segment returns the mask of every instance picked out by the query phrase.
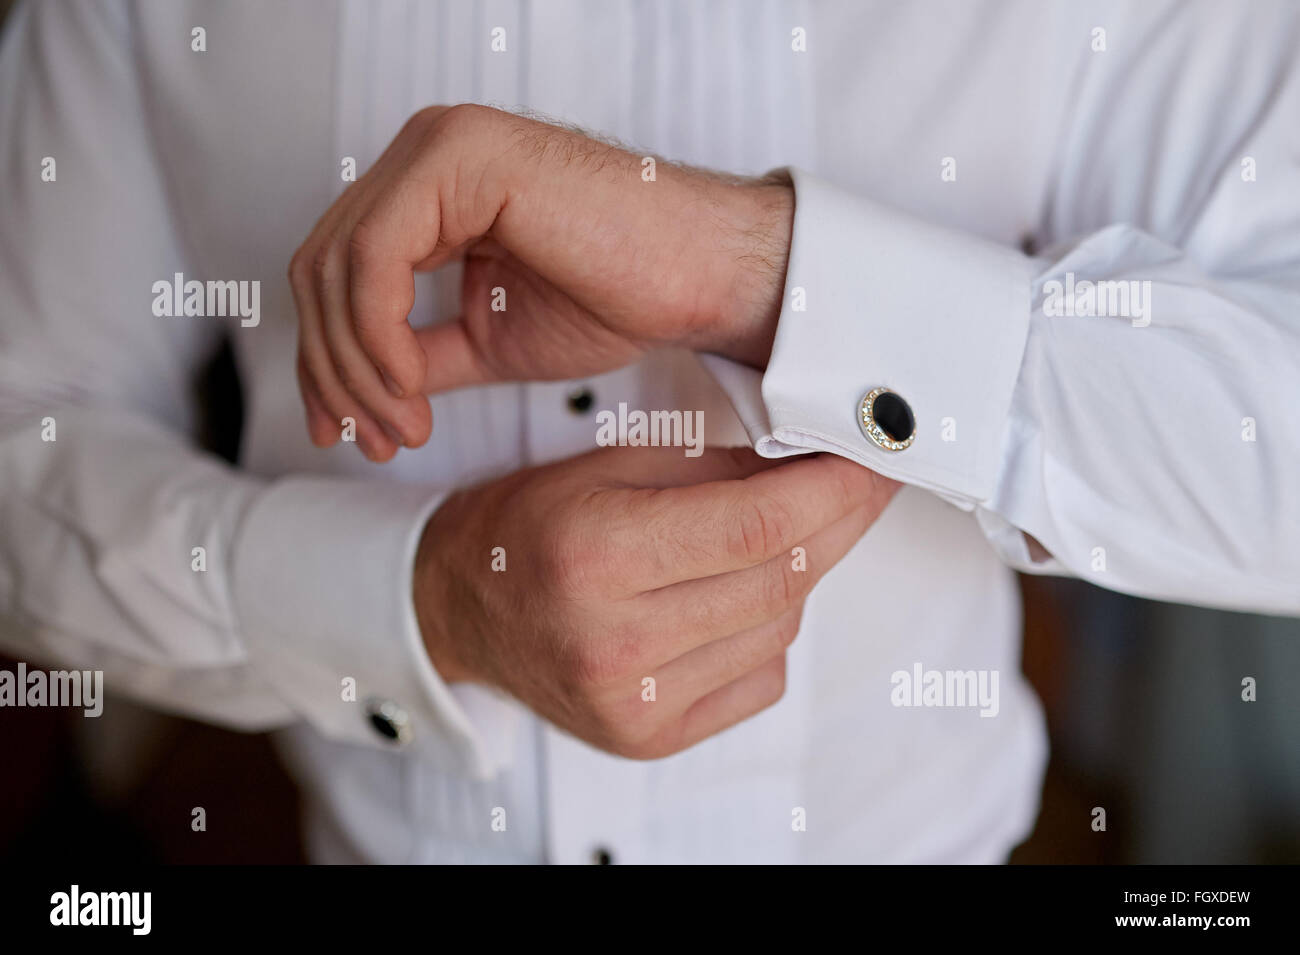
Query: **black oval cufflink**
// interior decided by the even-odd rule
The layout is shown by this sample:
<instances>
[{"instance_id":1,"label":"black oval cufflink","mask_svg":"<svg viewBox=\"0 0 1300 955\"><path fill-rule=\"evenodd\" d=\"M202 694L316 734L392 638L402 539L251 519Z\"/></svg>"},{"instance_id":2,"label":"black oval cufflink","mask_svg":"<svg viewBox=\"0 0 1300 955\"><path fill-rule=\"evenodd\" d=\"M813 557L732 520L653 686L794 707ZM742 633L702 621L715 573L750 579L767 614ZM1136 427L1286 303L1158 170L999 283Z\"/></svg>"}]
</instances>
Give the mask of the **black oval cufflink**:
<instances>
[{"instance_id":1,"label":"black oval cufflink","mask_svg":"<svg viewBox=\"0 0 1300 955\"><path fill-rule=\"evenodd\" d=\"M883 450L896 452L908 448L913 442L916 431L915 418L909 404L899 395L886 387L877 387L866 394L861 401L859 412L859 423L866 437Z\"/></svg>"},{"instance_id":2,"label":"black oval cufflink","mask_svg":"<svg viewBox=\"0 0 1300 955\"><path fill-rule=\"evenodd\" d=\"M399 745L409 742L413 734L409 717L405 710L391 700L372 698L366 701L367 715L373 728L382 736Z\"/></svg>"}]
</instances>

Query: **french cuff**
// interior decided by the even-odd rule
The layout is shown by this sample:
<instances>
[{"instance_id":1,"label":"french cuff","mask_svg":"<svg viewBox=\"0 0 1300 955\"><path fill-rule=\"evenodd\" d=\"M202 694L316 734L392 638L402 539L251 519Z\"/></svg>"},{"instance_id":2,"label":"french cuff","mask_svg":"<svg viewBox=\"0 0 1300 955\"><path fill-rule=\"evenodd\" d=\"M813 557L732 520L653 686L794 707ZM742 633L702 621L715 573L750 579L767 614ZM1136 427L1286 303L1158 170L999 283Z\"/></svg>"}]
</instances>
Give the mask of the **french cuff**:
<instances>
[{"instance_id":1,"label":"french cuff","mask_svg":"<svg viewBox=\"0 0 1300 955\"><path fill-rule=\"evenodd\" d=\"M507 699L483 692L456 693L442 680L426 653L416 619L412 590L414 556L424 524L445 496L417 486L323 477L295 477L278 480L260 494L243 519L234 541L230 570L233 601L250 660L293 709L327 738L378 747L409 747L424 750L441 768L478 779L488 778L504 766L512 751L517 712Z\"/></svg>"},{"instance_id":2,"label":"french cuff","mask_svg":"<svg viewBox=\"0 0 1300 955\"><path fill-rule=\"evenodd\" d=\"M802 171L790 170L795 192L793 231L783 301L772 354L764 375L716 356L703 356L704 364L727 393L760 456L775 457L818 451L837 453L895 480L923 487L968 511L992 496L1000 470L1009 409L1026 342L1031 305L1032 261L1018 252L979 237L932 224L838 188Z\"/></svg>"}]
</instances>

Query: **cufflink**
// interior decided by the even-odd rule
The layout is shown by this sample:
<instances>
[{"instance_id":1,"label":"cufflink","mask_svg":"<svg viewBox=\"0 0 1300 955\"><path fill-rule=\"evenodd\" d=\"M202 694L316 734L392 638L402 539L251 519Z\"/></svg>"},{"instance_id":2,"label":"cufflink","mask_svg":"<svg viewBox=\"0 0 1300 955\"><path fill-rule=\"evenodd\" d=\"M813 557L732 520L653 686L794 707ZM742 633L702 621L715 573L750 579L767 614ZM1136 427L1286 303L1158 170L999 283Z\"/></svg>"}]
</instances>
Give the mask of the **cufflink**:
<instances>
[{"instance_id":1,"label":"cufflink","mask_svg":"<svg viewBox=\"0 0 1300 955\"><path fill-rule=\"evenodd\" d=\"M866 394L861 401L859 412L859 422L865 436L881 449L896 452L908 448L913 442L916 432L915 419L909 404L899 395L886 387L877 387Z\"/></svg>"},{"instance_id":2,"label":"cufflink","mask_svg":"<svg viewBox=\"0 0 1300 955\"><path fill-rule=\"evenodd\" d=\"M391 700L376 698L372 698L366 701L366 712L372 726L379 735L400 745L407 743L412 738L413 732L408 715L404 709Z\"/></svg>"}]
</instances>

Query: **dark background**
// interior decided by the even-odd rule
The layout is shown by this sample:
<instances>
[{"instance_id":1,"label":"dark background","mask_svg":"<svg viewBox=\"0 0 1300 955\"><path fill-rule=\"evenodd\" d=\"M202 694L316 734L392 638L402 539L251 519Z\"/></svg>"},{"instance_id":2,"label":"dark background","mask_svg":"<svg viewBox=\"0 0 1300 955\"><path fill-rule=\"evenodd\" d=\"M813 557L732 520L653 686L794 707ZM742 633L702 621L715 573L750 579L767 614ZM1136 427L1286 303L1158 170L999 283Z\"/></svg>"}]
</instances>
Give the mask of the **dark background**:
<instances>
[{"instance_id":1,"label":"dark background","mask_svg":"<svg viewBox=\"0 0 1300 955\"><path fill-rule=\"evenodd\" d=\"M1300 863L1300 621L1194 609L1133 599L1072 580L1022 578L1025 613L1024 669L1045 704L1053 744L1038 826L1010 861L1028 863ZM303 863L298 794L264 734L240 734L161 714L113 697L99 719L84 719L79 709L0 709L0 863L18 873L35 857L94 862L223 863ZM235 459L241 415L238 382L227 351L214 360L200 393L208 412L205 445L230 460ZM1248 675L1258 680L1258 702L1241 701L1241 680ZM200 805L207 811L207 832L191 831L191 810ZM1107 832L1092 831L1092 808L1106 808ZM0 654L0 668L13 670L17 662ZM12 2L0 0L0 22Z\"/></svg>"}]
</instances>

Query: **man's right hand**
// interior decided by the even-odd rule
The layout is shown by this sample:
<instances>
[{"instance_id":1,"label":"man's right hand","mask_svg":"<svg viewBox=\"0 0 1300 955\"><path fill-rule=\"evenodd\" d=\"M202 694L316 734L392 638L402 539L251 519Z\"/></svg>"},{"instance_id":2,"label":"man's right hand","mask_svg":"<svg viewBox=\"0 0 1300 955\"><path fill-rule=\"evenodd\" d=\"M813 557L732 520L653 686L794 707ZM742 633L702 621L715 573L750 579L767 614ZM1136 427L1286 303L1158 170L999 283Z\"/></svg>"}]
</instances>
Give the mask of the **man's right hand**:
<instances>
[{"instance_id":1,"label":"man's right hand","mask_svg":"<svg viewBox=\"0 0 1300 955\"><path fill-rule=\"evenodd\" d=\"M700 458L685 458L679 448L610 448L513 475L451 495L428 522L418 550L414 583L417 615L430 657L445 680L487 683L504 690L556 725L606 751L633 758L658 758L686 748L777 702L785 688L785 651L797 633L804 600L816 582L853 547L898 489L897 483L829 453L774 462L745 449L710 449ZM496 547L505 549L505 571L491 569ZM643 699L646 677L654 679L654 702Z\"/></svg>"}]
</instances>

